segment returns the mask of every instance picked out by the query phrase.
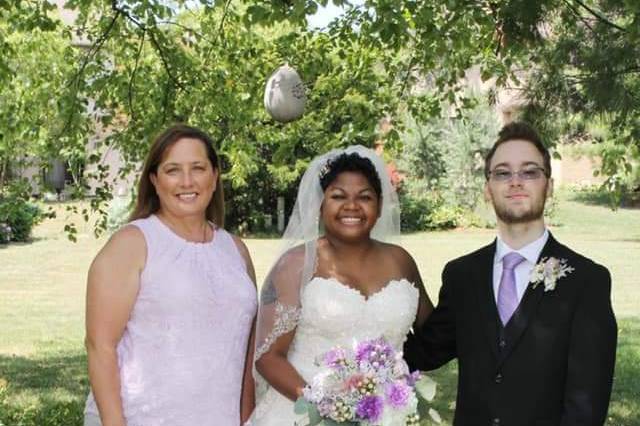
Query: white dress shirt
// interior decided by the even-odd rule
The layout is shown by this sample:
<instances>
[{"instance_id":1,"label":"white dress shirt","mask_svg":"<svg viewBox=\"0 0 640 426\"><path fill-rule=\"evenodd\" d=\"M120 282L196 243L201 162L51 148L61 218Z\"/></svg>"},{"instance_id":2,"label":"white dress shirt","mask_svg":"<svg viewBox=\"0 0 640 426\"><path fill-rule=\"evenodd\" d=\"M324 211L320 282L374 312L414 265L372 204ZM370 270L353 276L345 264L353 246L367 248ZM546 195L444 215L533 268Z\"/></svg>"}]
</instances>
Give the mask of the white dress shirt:
<instances>
[{"instance_id":1,"label":"white dress shirt","mask_svg":"<svg viewBox=\"0 0 640 426\"><path fill-rule=\"evenodd\" d=\"M518 250L511 249L498 235L497 239L496 250L494 258L493 277L493 284L494 296L497 304L498 292L503 269L502 263L504 256L512 252L516 252L525 258L514 270L516 281L516 290L519 303L520 302L528 286L530 274L538 259L542 250L548 239L549 233L546 228L539 238Z\"/></svg>"}]
</instances>

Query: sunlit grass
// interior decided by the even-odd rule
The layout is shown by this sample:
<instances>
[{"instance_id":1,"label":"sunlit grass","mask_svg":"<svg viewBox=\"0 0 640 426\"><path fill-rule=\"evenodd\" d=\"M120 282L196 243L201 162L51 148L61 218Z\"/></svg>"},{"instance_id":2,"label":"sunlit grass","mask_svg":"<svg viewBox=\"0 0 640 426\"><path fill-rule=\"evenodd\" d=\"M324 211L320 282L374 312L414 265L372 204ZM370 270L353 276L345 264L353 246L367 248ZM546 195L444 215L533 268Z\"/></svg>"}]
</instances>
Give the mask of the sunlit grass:
<instances>
[{"instance_id":1,"label":"sunlit grass","mask_svg":"<svg viewBox=\"0 0 640 426\"><path fill-rule=\"evenodd\" d=\"M88 388L83 340L84 336L84 299L86 272L92 259L107 238L94 239L91 226L78 221L78 242L69 242L62 231L67 216L62 205L57 205L58 217L43 223L35 229L33 243L0 246L0 424L34 426L79 424L83 404ZM640 425L640 294L635 266L640 262L640 210L622 209L614 212L604 206L568 201L566 195L560 195L551 230L559 240L610 268L613 279L613 302L620 326L616 375L608 425ZM443 232L419 233L403 236L402 243L415 257L430 295L435 300L437 296L441 271L447 261L490 242L495 232L488 228ZM439 391L435 403L446 424L450 424L457 379L455 366L451 364L433 374L439 382ZM279 248L279 241L271 239L247 239L260 283Z\"/></svg>"}]
</instances>

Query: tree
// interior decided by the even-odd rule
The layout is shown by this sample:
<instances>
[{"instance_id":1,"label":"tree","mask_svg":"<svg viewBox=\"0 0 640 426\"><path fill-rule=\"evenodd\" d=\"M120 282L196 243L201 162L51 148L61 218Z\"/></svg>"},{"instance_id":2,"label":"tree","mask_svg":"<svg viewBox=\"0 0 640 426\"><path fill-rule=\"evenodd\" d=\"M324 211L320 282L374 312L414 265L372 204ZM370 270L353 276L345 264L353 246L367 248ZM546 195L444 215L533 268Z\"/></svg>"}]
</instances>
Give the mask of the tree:
<instances>
[{"instance_id":1,"label":"tree","mask_svg":"<svg viewBox=\"0 0 640 426\"><path fill-rule=\"evenodd\" d=\"M560 139L587 138L601 145L600 156L603 160L601 172L608 177L606 185L613 195L619 196L621 190L631 190L640 188L640 178L632 173L640 158L640 96L640 16L640 3L629 1L602 0L590 2L574 1L565 1L565 8L558 7L553 14L548 14L549 27L545 37L531 54L537 60L525 88L529 103L526 115L553 136ZM591 131L594 125L605 131Z\"/></svg>"},{"instance_id":2,"label":"tree","mask_svg":"<svg viewBox=\"0 0 640 426\"><path fill-rule=\"evenodd\" d=\"M102 145L116 148L125 156L124 174L136 169L153 135L170 123L182 120L206 129L218 141L231 194L231 222L235 225L257 223L261 218L249 218L256 205L266 206L258 215L272 209L274 194L290 194L310 158L331 148L354 143L373 144L377 120L384 116L398 117L408 111L419 123L439 114L442 105L453 105L459 116L474 104L464 95L466 70L479 65L484 79L494 79L497 88L513 86L529 100L526 115L542 127L552 143L565 133L567 120L560 113L578 114L588 120L595 118L608 127L603 172L612 176L638 159L639 112L638 81L640 55L627 53L638 51L640 5L631 0L509 0L503 1L367 0L355 7L343 0L332 0L335 5L344 5L347 13L320 32L307 29L306 18L329 0L202 0L198 1L68 0L66 6L79 12L74 36L90 42L88 50L76 52L75 70L64 84L56 84L62 117L60 131L47 135L48 144L80 162L98 161L97 155L80 156L78 150L90 135L87 113L93 114L101 127L111 130ZM300 120L285 126L271 121L261 106L263 86L272 70L287 61L301 73L310 90L307 114ZM34 28L68 34L70 30L56 23L45 0L0 2L1 23L0 43L7 45L10 32L27 32ZM103 182L91 207L102 212L112 192L105 180L106 169L98 167L94 178ZM402 121L396 121L397 127L388 136L391 153L400 153ZM10 59L0 58L0 80L11 79ZM36 119L28 116L24 125L32 125ZM23 23L18 17L31 16ZM106 218L97 225L106 227Z\"/></svg>"},{"instance_id":3,"label":"tree","mask_svg":"<svg viewBox=\"0 0 640 426\"><path fill-rule=\"evenodd\" d=\"M332 148L357 143L372 146L376 136L376 126L380 118L399 109L404 81L399 77L400 66L394 51L364 44L356 30L341 29L339 33L321 33L308 31L294 23L285 23L276 29L252 23L252 17L240 3L228 2L219 7L205 5L190 11L182 1L172 8L161 2L118 2L74 0L66 4L79 12L77 25L91 46L82 56L68 87L67 99L76 106L65 119L65 126L74 126L82 114L82 108L90 99L100 126L110 130L102 144L121 151L126 162L123 174L136 169L154 135L172 122L183 121L202 128L212 135L222 156L230 203L229 222L232 226L257 231L264 214L275 211L276 195L285 195L291 202L297 181L311 158ZM262 107L262 96L267 78L277 67L287 61L301 73L308 87L307 115L285 126L270 119ZM91 204L94 210L104 212L113 191L104 179L105 170L98 168L96 179L103 182ZM98 223L98 230L106 228L105 218ZM96 161L98 156L92 155L86 161Z\"/></svg>"},{"instance_id":4,"label":"tree","mask_svg":"<svg viewBox=\"0 0 640 426\"><path fill-rule=\"evenodd\" d=\"M7 55L2 57L2 66L6 68L6 72L0 74L0 144L0 188L4 185L12 169L16 172L26 165L46 166L50 159L62 157L66 160L84 156L83 136L87 131L87 116L80 115L73 125L63 132L61 124L68 111L69 105L66 101L66 83L74 71L73 58L76 53L71 46L70 37L62 38L56 32L28 26L28 30L11 32L11 28L6 21L0 24L0 31Z\"/></svg>"},{"instance_id":5,"label":"tree","mask_svg":"<svg viewBox=\"0 0 640 426\"><path fill-rule=\"evenodd\" d=\"M585 135L602 143L603 174L609 177L608 186L612 192L620 190L619 183L632 174L640 159L640 56L640 3L632 0L556 0L454 1L366 0L362 6L352 8L336 26L344 29L355 26L361 31L362 38L369 44L403 51L410 56L406 75L428 77L444 99L467 108L463 97L456 96L463 88L464 71L475 65L480 66L484 79L495 79L497 88L513 88L521 91L528 104L523 116L541 128L551 145L574 136L571 116L579 115L583 120L604 123L610 136L608 140L599 140L592 135ZM300 23L321 4L328 1L292 0L260 1L246 1L253 5L248 9L259 20L271 23L287 19ZM348 4L341 0L333 0L334 4ZM640 186L637 177L632 186Z\"/></svg>"}]
</instances>

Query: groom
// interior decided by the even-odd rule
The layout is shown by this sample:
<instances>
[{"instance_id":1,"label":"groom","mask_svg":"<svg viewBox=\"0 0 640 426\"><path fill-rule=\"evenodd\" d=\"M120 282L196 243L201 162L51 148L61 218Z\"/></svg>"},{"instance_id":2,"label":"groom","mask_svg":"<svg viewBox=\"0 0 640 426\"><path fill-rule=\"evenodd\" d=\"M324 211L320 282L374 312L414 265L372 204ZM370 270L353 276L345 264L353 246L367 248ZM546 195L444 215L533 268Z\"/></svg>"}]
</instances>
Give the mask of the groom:
<instances>
[{"instance_id":1,"label":"groom","mask_svg":"<svg viewBox=\"0 0 640 426\"><path fill-rule=\"evenodd\" d=\"M544 226L543 214L546 198L552 194L550 155L534 130L524 123L513 123L504 127L485 160L485 196L493 205L497 218L498 238L489 245L448 263L443 272L438 305L423 327L410 336L405 346L405 358L412 369L432 370L457 357L459 373L454 426L602 425L605 420L610 396L615 359L617 328L610 301L611 279L608 270L559 243Z\"/></svg>"}]
</instances>

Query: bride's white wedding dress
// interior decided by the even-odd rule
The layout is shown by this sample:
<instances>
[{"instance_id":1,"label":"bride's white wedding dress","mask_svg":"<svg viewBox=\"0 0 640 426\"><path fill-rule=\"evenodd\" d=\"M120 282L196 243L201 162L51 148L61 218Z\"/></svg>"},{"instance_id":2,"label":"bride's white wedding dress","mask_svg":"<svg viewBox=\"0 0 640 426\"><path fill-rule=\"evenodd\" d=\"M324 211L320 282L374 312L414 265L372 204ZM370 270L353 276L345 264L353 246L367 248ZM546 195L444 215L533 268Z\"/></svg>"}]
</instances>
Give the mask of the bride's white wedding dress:
<instances>
[{"instance_id":1,"label":"bride's white wedding dress","mask_svg":"<svg viewBox=\"0 0 640 426\"><path fill-rule=\"evenodd\" d=\"M354 342L383 336L399 352L417 315L419 294L417 288L406 279L393 280L376 293L367 298L355 289L347 286L335 279L314 277L305 287L301 296L301 312L295 335L288 352L288 360L306 381L310 382L319 369L315 364L316 358L336 346L351 347ZM294 426L298 420L303 425L304 418L294 414L294 403L282 395L271 386L256 403L256 408L248 424L255 426Z\"/></svg>"}]
</instances>

